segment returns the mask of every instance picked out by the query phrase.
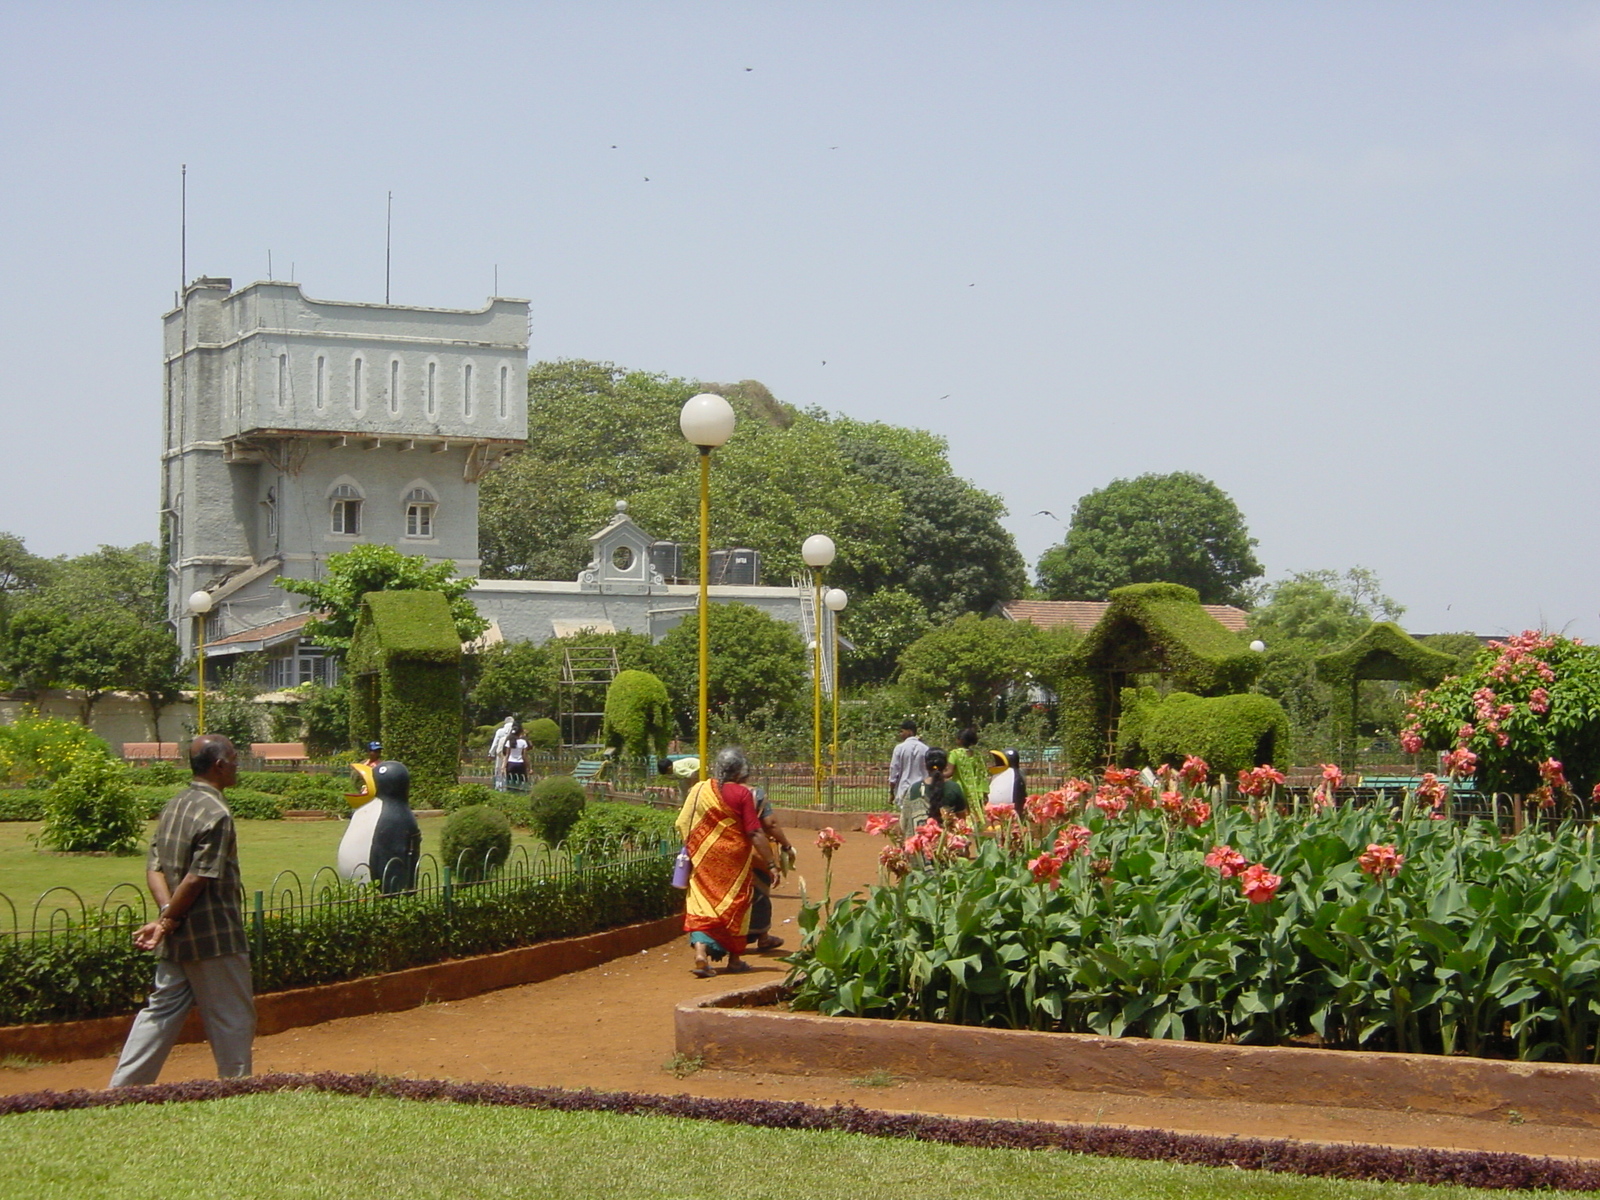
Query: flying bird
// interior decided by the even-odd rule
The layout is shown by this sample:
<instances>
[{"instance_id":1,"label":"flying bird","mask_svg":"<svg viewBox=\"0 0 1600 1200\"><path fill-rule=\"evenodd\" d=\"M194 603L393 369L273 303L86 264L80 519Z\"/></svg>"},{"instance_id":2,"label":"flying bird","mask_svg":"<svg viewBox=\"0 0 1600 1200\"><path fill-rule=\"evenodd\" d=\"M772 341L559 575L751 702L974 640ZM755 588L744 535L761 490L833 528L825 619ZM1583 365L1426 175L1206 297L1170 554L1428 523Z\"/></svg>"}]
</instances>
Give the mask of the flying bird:
<instances>
[{"instance_id":1,"label":"flying bird","mask_svg":"<svg viewBox=\"0 0 1600 1200\"><path fill-rule=\"evenodd\" d=\"M1059 522L1060 518L1055 514L1049 510L1039 510L1033 515L1045 515Z\"/></svg>"}]
</instances>

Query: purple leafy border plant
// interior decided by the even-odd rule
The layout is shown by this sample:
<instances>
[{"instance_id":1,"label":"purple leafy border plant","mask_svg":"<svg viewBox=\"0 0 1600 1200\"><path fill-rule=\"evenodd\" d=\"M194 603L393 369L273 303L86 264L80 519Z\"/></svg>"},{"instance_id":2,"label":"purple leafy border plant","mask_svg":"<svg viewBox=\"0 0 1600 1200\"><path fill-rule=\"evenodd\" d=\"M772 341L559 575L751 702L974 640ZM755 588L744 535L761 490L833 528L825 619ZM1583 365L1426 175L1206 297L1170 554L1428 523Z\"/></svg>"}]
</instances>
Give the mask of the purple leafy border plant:
<instances>
[{"instance_id":1,"label":"purple leafy border plant","mask_svg":"<svg viewBox=\"0 0 1600 1200\"><path fill-rule=\"evenodd\" d=\"M0 1097L0 1115L126 1105L189 1102L294 1090L311 1090L340 1095L496 1105L570 1112L602 1112L709 1120L773 1129L828 1130L970 1147L1045 1150L1356 1180L1456 1185L1490 1189L1600 1189L1600 1164L1514 1154L1218 1137L1144 1129L895 1113L844 1105L825 1107L799 1102L712 1098L393 1078L379 1075L325 1072L310 1074L270 1074L241 1079L203 1080L101 1090L43 1091Z\"/></svg>"}]
</instances>

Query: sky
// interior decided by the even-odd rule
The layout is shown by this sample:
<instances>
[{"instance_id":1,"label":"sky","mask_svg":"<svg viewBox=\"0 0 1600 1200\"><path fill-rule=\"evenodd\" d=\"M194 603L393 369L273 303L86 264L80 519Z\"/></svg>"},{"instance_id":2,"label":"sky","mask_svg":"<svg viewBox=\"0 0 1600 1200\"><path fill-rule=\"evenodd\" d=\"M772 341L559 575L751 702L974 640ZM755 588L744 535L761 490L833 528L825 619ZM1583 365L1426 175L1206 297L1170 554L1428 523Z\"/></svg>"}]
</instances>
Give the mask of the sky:
<instances>
[{"instance_id":1,"label":"sky","mask_svg":"<svg viewBox=\"0 0 1600 1200\"><path fill-rule=\"evenodd\" d=\"M1599 639L1600 416L1600 3L1313 3L742 2L113 4L0 0L0 427L0 526L50 556L157 537L161 319L181 281L180 168L187 164L187 274L294 279L315 299L383 300L385 197L393 192L392 299L397 303L477 309L495 292L532 301L530 359L584 358L707 381L761 380L784 402L929 429L947 439L956 472L1005 499L1008 525L1029 564L1062 537L1077 498L1118 478L1186 469L1215 480L1240 506L1270 580L1314 569L1373 569L1414 632L1552 629Z\"/></svg>"}]
</instances>

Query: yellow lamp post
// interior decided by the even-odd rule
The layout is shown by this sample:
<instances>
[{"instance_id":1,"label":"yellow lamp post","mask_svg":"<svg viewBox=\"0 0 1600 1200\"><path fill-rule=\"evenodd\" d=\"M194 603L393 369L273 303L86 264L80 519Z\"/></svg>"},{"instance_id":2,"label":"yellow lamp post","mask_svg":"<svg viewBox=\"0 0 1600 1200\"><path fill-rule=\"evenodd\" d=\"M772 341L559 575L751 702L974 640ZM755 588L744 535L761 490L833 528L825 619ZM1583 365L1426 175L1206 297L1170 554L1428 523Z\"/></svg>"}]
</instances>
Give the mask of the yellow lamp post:
<instances>
[{"instance_id":1,"label":"yellow lamp post","mask_svg":"<svg viewBox=\"0 0 1600 1200\"><path fill-rule=\"evenodd\" d=\"M838 615L847 607L848 595L843 589L828 589L823 598L824 607L830 612L829 626L831 642L832 684L832 730L830 760L830 778L837 775L840 678L838 655L838 638L837 623Z\"/></svg>"},{"instance_id":2,"label":"yellow lamp post","mask_svg":"<svg viewBox=\"0 0 1600 1200\"><path fill-rule=\"evenodd\" d=\"M814 807L821 808L821 686L822 664L822 572L835 559L836 547L831 538L821 533L807 538L802 547L802 559L810 570L813 594L813 705L814 757L813 761Z\"/></svg>"},{"instance_id":3,"label":"yellow lamp post","mask_svg":"<svg viewBox=\"0 0 1600 1200\"><path fill-rule=\"evenodd\" d=\"M213 607L213 599L209 592L201 590L192 593L188 600L188 607L196 622L197 656L197 678L198 682L197 701L196 734L205 733L205 660L205 630L206 618Z\"/></svg>"},{"instance_id":4,"label":"yellow lamp post","mask_svg":"<svg viewBox=\"0 0 1600 1200\"><path fill-rule=\"evenodd\" d=\"M699 780L708 778L708 677L709 667L708 592L709 570L709 487L711 451L727 442L734 430L736 418L733 408L723 396L703 392L687 400L680 413L680 430L688 441L698 449L700 458L699 500L700 504L699 542L698 651L698 730Z\"/></svg>"}]
</instances>

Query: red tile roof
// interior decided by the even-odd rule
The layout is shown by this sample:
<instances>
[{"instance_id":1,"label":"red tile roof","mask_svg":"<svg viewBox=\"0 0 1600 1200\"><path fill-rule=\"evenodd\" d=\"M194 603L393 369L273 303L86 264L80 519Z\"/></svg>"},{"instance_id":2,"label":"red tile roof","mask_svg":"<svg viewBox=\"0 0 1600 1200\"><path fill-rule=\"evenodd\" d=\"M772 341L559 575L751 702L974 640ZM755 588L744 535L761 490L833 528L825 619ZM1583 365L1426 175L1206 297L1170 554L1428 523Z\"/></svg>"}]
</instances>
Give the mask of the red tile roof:
<instances>
[{"instance_id":1,"label":"red tile roof","mask_svg":"<svg viewBox=\"0 0 1600 1200\"><path fill-rule=\"evenodd\" d=\"M1002 603L999 607L1001 615L1013 620L1029 622L1046 629L1070 626L1086 634L1100 621L1109 606L1108 602L1076 601L1031 601L1019 600ZM1201 605L1205 611L1231 632L1242 633L1248 627L1248 613L1236 607L1227 605Z\"/></svg>"},{"instance_id":2,"label":"red tile roof","mask_svg":"<svg viewBox=\"0 0 1600 1200\"><path fill-rule=\"evenodd\" d=\"M297 633L314 614L307 611L291 617L235 633L207 643L208 654L213 648L244 643L269 642L281 639L290 634Z\"/></svg>"}]
</instances>

